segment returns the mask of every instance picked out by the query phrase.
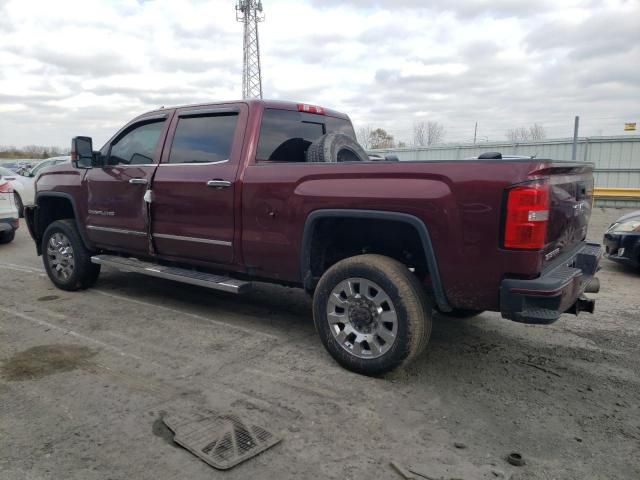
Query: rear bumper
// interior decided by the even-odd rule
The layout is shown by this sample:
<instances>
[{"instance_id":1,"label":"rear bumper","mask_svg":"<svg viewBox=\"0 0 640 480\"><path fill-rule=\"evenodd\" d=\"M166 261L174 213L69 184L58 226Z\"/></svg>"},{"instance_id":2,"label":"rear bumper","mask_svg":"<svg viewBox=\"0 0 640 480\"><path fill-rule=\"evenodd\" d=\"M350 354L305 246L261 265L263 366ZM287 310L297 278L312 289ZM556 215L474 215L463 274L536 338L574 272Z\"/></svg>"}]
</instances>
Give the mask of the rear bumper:
<instances>
[{"instance_id":1,"label":"rear bumper","mask_svg":"<svg viewBox=\"0 0 640 480\"><path fill-rule=\"evenodd\" d=\"M606 233L603 240L606 252L604 256L610 260L620 263L626 264L636 268L640 267L640 233L634 232L626 233Z\"/></svg>"},{"instance_id":2,"label":"rear bumper","mask_svg":"<svg viewBox=\"0 0 640 480\"><path fill-rule=\"evenodd\" d=\"M546 324L554 322L564 313L578 313L582 311L593 312L595 301L587 298L583 295L588 285L594 280L602 254L601 245L590 243L582 242L571 254L560 262L545 270L538 278L530 280L512 279L503 279L501 286L501 312L503 317L512 320L525 323Z\"/></svg>"},{"instance_id":3,"label":"rear bumper","mask_svg":"<svg viewBox=\"0 0 640 480\"><path fill-rule=\"evenodd\" d=\"M15 218L11 217L9 218L0 218L0 232L12 231L17 230L19 226L19 222L18 218Z\"/></svg>"}]
</instances>

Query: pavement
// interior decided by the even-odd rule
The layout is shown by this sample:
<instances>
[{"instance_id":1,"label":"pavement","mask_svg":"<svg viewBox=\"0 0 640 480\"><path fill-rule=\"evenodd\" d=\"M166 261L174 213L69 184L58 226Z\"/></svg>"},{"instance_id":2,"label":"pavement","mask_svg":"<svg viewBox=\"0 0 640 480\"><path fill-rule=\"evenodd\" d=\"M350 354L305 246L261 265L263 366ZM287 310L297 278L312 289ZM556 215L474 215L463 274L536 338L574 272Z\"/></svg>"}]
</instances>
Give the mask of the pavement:
<instances>
[{"instance_id":1,"label":"pavement","mask_svg":"<svg viewBox=\"0 0 640 480\"><path fill-rule=\"evenodd\" d=\"M95 288L81 292L66 292L53 288L23 224L12 244L0 246L0 479L83 479L312 479L401 478L390 462L421 473L425 478L500 479L640 479L640 273L604 260L595 315L565 316L551 326L527 326L504 320L495 312L457 321L436 318L430 344L413 365L379 379L360 376L340 368L324 350L313 328L310 298L300 290L261 284L250 294L239 296L105 269ZM174 412L232 412L283 435L282 443L228 471L217 471L174 443L161 418ZM606 226L626 211L618 209L595 209L589 237L599 242ZM511 466L505 459L512 451L523 455L525 466Z\"/></svg>"}]
</instances>

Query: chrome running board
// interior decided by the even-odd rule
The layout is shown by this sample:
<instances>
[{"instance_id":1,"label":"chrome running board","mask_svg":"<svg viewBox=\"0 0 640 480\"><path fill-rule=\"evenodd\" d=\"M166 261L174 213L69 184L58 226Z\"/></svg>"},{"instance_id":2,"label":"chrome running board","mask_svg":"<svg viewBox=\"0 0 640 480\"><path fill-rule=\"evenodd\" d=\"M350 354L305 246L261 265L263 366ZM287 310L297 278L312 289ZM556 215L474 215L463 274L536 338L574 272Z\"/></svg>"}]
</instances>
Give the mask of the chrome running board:
<instances>
[{"instance_id":1,"label":"chrome running board","mask_svg":"<svg viewBox=\"0 0 640 480\"><path fill-rule=\"evenodd\" d=\"M176 267L165 266L132 258L128 258L110 255L96 255L91 257L92 263L112 267L125 272L132 272L155 277L167 279L197 286L239 294L244 293L251 288L251 283L224 276L212 274Z\"/></svg>"}]
</instances>

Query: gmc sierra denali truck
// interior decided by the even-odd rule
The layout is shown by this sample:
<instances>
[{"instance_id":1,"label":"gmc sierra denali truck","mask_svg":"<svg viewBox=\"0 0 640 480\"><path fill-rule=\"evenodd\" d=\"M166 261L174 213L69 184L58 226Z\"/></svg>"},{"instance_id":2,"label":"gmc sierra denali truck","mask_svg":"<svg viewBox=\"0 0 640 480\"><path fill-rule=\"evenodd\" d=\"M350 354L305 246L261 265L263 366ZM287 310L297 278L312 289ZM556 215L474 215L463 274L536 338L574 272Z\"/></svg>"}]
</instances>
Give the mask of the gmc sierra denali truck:
<instances>
[{"instance_id":1,"label":"gmc sierra denali truck","mask_svg":"<svg viewBox=\"0 0 640 480\"><path fill-rule=\"evenodd\" d=\"M26 208L27 224L51 281L61 289L76 290L93 286L103 265L239 294L258 281L301 287L313 295L313 316L318 333L328 352L344 367L363 374L380 374L407 363L417 356L429 340L434 310L453 317L471 316L485 310L501 312L504 318L527 323L551 323L564 313L593 312L594 301L583 294L599 290L595 276L601 256L600 245L585 243L592 202L592 164L528 158L502 160L498 154L460 161L397 161L397 157L370 158L354 140L354 129L347 115L322 107L287 102L254 100L161 109L138 116L121 129L97 152L88 136L72 140L72 163L51 167L38 176L35 205Z\"/></svg>"}]
</instances>

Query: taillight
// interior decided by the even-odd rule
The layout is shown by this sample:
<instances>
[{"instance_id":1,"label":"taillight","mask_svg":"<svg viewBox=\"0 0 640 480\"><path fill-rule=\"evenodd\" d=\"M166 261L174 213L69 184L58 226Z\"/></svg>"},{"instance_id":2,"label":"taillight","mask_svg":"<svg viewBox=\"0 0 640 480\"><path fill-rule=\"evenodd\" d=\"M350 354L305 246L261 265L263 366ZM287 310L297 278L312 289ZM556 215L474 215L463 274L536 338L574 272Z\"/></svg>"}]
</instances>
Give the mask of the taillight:
<instances>
[{"instance_id":1,"label":"taillight","mask_svg":"<svg viewBox=\"0 0 640 480\"><path fill-rule=\"evenodd\" d=\"M13 190L11 184L8 182L0 182L0 193L13 193Z\"/></svg>"},{"instance_id":2,"label":"taillight","mask_svg":"<svg viewBox=\"0 0 640 480\"><path fill-rule=\"evenodd\" d=\"M546 242L547 227L549 218L549 185L544 181L511 188L508 192L504 236L504 247L512 249L542 249Z\"/></svg>"},{"instance_id":3,"label":"taillight","mask_svg":"<svg viewBox=\"0 0 640 480\"><path fill-rule=\"evenodd\" d=\"M323 107L318 106L299 103L298 105L297 103L298 111L303 112L316 114L323 115L325 114L325 111Z\"/></svg>"}]
</instances>

